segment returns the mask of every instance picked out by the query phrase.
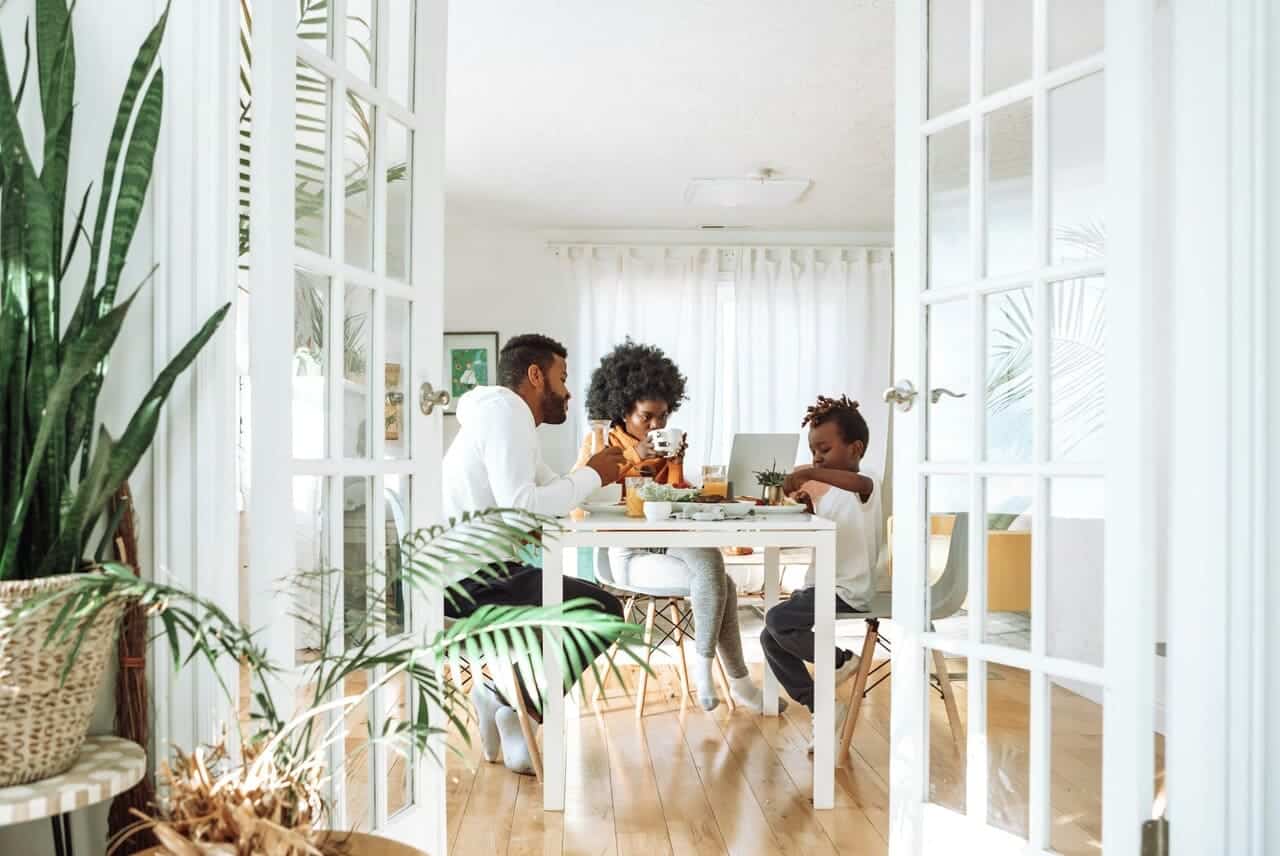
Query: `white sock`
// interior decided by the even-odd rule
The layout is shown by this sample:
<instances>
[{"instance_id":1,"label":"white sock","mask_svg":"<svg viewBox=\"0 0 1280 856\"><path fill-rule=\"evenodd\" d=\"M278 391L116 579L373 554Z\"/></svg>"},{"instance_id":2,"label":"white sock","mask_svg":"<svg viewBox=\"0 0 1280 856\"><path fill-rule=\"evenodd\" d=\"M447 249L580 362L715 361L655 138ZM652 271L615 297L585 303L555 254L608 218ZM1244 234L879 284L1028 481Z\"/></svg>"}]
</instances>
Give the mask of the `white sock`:
<instances>
[{"instance_id":1,"label":"white sock","mask_svg":"<svg viewBox=\"0 0 1280 856\"><path fill-rule=\"evenodd\" d=\"M504 706L496 712L496 725L500 734L504 765L509 770L518 774L534 775L534 770L529 750L515 709Z\"/></svg>"},{"instance_id":2,"label":"white sock","mask_svg":"<svg viewBox=\"0 0 1280 856\"><path fill-rule=\"evenodd\" d=\"M702 708L707 711L714 710L720 703L713 676L714 657L704 657L696 654L693 659L692 670L699 703Z\"/></svg>"},{"instance_id":3,"label":"white sock","mask_svg":"<svg viewBox=\"0 0 1280 856\"><path fill-rule=\"evenodd\" d=\"M501 747L500 736L495 717L498 710L503 707L503 703L494 691L480 682L476 682L470 692L470 699L476 713L479 735L483 756L488 763L495 763L501 759Z\"/></svg>"},{"instance_id":4,"label":"white sock","mask_svg":"<svg viewBox=\"0 0 1280 856\"><path fill-rule=\"evenodd\" d=\"M735 678L730 678L731 692L736 701L757 714L763 714L764 703L762 689L752 681L749 675L745 675ZM785 699L780 697L778 701L778 708L780 713L786 709L787 703Z\"/></svg>"}]
</instances>

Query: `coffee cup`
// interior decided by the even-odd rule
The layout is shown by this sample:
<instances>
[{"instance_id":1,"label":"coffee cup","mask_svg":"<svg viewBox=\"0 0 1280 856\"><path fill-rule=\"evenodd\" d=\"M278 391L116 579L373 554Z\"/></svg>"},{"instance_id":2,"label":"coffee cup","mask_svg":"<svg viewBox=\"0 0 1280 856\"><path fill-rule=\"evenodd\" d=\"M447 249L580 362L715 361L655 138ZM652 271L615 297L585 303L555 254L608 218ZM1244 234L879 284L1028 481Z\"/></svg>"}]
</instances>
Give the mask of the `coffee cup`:
<instances>
[{"instance_id":1,"label":"coffee cup","mask_svg":"<svg viewBox=\"0 0 1280 856\"><path fill-rule=\"evenodd\" d=\"M664 428L650 431L647 436L648 441L656 453L667 458L676 457L680 452L684 442L685 434L683 430L675 428Z\"/></svg>"}]
</instances>

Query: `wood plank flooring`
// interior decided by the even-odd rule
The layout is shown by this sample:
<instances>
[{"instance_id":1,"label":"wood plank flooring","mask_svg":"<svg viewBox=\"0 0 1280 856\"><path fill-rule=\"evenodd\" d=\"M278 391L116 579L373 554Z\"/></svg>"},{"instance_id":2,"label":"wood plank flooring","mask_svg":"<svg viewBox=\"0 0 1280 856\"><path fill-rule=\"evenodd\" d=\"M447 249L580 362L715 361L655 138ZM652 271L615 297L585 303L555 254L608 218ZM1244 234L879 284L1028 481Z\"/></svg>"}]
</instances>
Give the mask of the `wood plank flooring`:
<instances>
[{"instance_id":1,"label":"wood plank flooring","mask_svg":"<svg viewBox=\"0 0 1280 856\"><path fill-rule=\"evenodd\" d=\"M814 812L809 799L812 768L806 750L810 726L808 712L793 705L777 720L719 709L711 714L680 705L674 680L650 680L647 715L638 723L628 699L615 695L598 712L585 705L579 718L570 717L566 811L544 814L538 783L482 761L474 747L450 758L448 795L450 852L461 856L682 854L887 854L889 798L889 681L874 690L863 705L850 760L838 770L835 811ZM1066 855L1099 853L1102 707L1055 685L1052 690L1051 810L1054 847ZM1026 672L991 665L988 683L990 822L1025 836L1027 822L1029 687ZM964 803L964 755L953 748L943 702L931 695L930 762L933 800L962 810ZM967 726L966 684L955 683L961 716ZM1158 757L1162 746L1158 737L1153 744Z\"/></svg>"}]
</instances>

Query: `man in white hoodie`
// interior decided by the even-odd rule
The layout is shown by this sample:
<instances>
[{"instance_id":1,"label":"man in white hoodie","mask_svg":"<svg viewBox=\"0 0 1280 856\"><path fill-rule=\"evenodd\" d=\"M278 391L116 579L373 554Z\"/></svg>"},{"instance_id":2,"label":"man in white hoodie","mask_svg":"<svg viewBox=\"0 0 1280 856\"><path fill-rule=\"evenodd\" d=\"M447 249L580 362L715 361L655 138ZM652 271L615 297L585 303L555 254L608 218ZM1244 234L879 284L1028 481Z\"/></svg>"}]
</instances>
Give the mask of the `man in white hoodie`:
<instances>
[{"instance_id":1,"label":"man in white hoodie","mask_svg":"<svg viewBox=\"0 0 1280 856\"><path fill-rule=\"evenodd\" d=\"M445 515L456 518L465 512L494 508L513 508L550 516L565 515L603 485L616 482L625 460L621 449L610 447L591 458L583 468L559 477L542 461L536 429L541 424L563 424L568 416L567 351L561 344L545 336L530 334L513 338L502 348L498 363L498 386L478 387L459 398L457 412L460 428L443 461L443 494ZM493 688L477 684L472 692L485 759L493 762L500 752L507 767L516 772L532 774L532 764L515 712ZM461 582L472 600L456 599L445 606L450 618L464 618L483 605L540 605L542 596L542 568L511 561L497 579L475 576ZM621 618L623 609L617 598L592 583L572 577L564 577L564 599L590 598L604 611ZM538 709L526 692L526 708Z\"/></svg>"}]
</instances>

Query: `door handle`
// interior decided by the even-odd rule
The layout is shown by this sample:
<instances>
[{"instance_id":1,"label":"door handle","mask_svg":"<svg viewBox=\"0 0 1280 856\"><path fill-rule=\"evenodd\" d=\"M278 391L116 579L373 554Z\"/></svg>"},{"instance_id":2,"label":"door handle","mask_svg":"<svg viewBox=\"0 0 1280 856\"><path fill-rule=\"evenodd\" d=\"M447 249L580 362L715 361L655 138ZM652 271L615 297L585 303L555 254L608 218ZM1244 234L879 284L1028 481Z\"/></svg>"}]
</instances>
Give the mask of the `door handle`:
<instances>
[{"instance_id":1,"label":"door handle","mask_svg":"<svg viewBox=\"0 0 1280 856\"><path fill-rule=\"evenodd\" d=\"M967 396L967 393L957 393L945 388L938 387L932 390L930 394L931 403L937 404L944 395L959 399Z\"/></svg>"},{"instance_id":2,"label":"door handle","mask_svg":"<svg viewBox=\"0 0 1280 856\"><path fill-rule=\"evenodd\" d=\"M431 415L436 406L448 407L453 398L447 390L436 391L430 382L425 382L420 385L419 400L420 409L424 415Z\"/></svg>"},{"instance_id":3,"label":"door handle","mask_svg":"<svg viewBox=\"0 0 1280 856\"><path fill-rule=\"evenodd\" d=\"M888 404L896 404L901 411L906 412L911 409L918 392L910 380L903 379L893 386L884 390L883 399Z\"/></svg>"}]
</instances>

